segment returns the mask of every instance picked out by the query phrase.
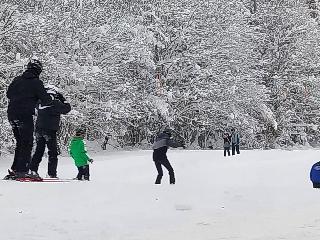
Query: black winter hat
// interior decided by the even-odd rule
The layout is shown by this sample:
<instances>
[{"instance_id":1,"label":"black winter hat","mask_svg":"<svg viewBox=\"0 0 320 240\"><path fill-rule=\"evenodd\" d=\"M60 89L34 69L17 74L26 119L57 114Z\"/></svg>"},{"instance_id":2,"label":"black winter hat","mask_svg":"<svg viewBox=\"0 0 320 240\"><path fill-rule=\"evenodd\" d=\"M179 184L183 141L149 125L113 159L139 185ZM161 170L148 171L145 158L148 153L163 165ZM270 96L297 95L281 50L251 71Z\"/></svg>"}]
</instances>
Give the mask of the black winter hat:
<instances>
[{"instance_id":1,"label":"black winter hat","mask_svg":"<svg viewBox=\"0 0 320 240\"><path fill-rule=\"evenodd\" d=\"M165 128L163 131L163 133L168 134L171 138L172 132L172 130L168 128Z\"/></svg>"},{"instance_id":2,"label":"black winter hat","mask_svg":"<svg viewBox=\"0 0 320 240\"><path fill-rule=\"evenodd\" d=\"M78 136L82 135L86 133L86 130L83 128L80 128L76 129L76 136Z\"/></svg>"},{"instance_id":3,"label":"black winter hat","mask_svg":"<svg viewBox=\"0 0 320 240\"><path fill-rule=\"evenodd\" d=\"M31 59L27 65L27 69L31 69L36 71L39 75L41 73L43 68L42 64L39 60L35 59Z\"/></svg>"}]
</instances>

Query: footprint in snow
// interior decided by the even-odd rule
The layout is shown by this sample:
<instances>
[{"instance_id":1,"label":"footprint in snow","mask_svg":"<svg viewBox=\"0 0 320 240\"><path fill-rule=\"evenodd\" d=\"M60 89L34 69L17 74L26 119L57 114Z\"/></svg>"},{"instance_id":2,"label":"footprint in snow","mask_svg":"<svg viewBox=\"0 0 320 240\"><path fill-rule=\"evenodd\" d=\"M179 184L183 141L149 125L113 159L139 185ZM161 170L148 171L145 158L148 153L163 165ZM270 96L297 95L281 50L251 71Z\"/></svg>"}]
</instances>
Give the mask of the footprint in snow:
<instances>
[{"instance_id":1,"label":"footprint in snow","mask_svg":"<svg viewBox=\"0 0 320 240\"><path fill-rule=\"evenodd\" d=\"M176 204L175 207L176 210L179 211L187 211L192 210L192 206L191 205L181 204Z\"/></svg>"},{"instance_id":2,"label":"footprint in snow","mask_svg":"<svg viewBox=\"0 0 320 240\"><path fill-rule=\"evenodd\" d=\"M200 222L196 224L198 225L205 226L209 226L210 224L211 223L204 222Z\"/></svg>"}]
</instances>

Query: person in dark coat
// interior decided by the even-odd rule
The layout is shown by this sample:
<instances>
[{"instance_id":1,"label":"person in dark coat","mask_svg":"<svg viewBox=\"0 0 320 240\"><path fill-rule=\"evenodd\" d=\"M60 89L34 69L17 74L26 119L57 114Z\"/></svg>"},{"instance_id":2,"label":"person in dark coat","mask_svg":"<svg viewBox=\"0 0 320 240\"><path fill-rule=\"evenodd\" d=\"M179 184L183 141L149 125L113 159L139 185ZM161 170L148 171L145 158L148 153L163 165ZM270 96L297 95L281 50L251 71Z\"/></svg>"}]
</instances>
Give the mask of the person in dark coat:
<instances>
[{"instance_id":1,"label":"person in dark coat","mask_svg":"<svg viewBox=\"0 0 320 240\"><path fill-rule=\"evenodd\" d=\"M42 71L42 65L40 61L33 59L28 63L26 71L22 75L15 77L9 86L6 94L9 101L7 112L9 122L11 126L16 142L14 157L14 160L10 171L8 169L11 179L28 177L28 165L31 159L31 153L33 145L33 138L34 126L33 117L38 100L41 100L43 106L51 107L52 103L52 99L46 91L41 80L40 81L39 76Z\"/></svg>"},{"instance_id":2,"label":"person in dark coat","mask_svg":"<svg viewBox=\"0 0 320 240\"><path fill-rule=\"evenodd\" d=\"M175 184L175 176L174 171L168 159L166 154L169 147L177 148L178 147L183 147L184 149L184 144L176 142L175 141L171 139L171 132L169 129L165 129L162 133L158 134L152 147L153 149L153 160L155 164L158 174L156 179L155 184L161 184L161 180L163 176L162 164L167 170L168 170L170 179L170 184Z\"/></svg>"},{"instance_id":3,"label":"person in dark coat","mask_svg":"<svg viewBox=\"0 0 320 240\"><path fill-rule=\"evenodd\" d=\"M106 135L104 141L101 146L103 150L107 150L106 149L109 139L108 135Z\"/></svg>"},{"instance_id":4,"label":"person in dark coat","mask_svg":"<svg viewBox=\"0 0 320 240\"><path fill-rule=\"evenodd\" d=\"M230 155L230 149L231 137L226 131L226 134L225 132L223 136L224 144L224 155L226 158L226 154L227 152L229 157Z\"/></svg>"},{"instance_id":5,"label":"person in dark coat","mask_svg":"<svg viewBox=\"0 0 320 240\"><path fill-rule=\"evenodd\" d=\"M238 154L240 154L240 137L238 133L236 132L234 128L232 128L231 131L231 143L232 151L232 155L235 155L235 151Z\"/></svg>"},{"instance_id":6,"label":"person in dark coat","mask_svg":"<svg viewBox=\"0 0 320 240\"><path fill-rule=\"evenodd\" d=\"M66 114L72 110L70 105L56 87L52 85L48 85L46 88L48 94L52 97L53 101L53 107L44 107L41 102L38 107L38 114L36 124L36 128L35 132L36 138L36 149L31 161L30 166L31 174L39 176L38 171L39 165L42 160L45 150L46 145L48 149L48 167L47 176L51 178L56 178L57 176L58 153L57 138L57 133L59 129L60 125L60 114Z\"/></svg>"}]
</instances>

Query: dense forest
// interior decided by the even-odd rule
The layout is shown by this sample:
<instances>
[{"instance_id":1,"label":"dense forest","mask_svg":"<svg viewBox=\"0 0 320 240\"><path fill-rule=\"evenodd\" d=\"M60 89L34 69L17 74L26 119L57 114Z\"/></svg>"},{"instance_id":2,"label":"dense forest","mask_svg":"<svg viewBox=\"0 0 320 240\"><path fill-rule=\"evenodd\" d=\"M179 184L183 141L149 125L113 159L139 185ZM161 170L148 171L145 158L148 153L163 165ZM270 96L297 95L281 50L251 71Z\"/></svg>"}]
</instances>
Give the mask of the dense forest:
<instances>
[{"instance_id":1,"label":"dense forest","mask_svg":"<svg viewBox=\"0 0 320 240\"><path fill-rule=\"evenodd\" d=\"M73 110L63 118L59 137L61 146L66 146L75 128L86 125L89 139L99 141L108 135L121 147L140 147L149 145L158 131L166 127L173 129L175 137L183 139L189 148L222 148L222 133L236 127L240 134L242 148L270 148L289 147L297 145L316 146L320 143L319 121L320 117L320 36L319 15L320 3L316 0L116 0L1 0L0 9L0 151L9 151L14 143L6 112L7 105L6 90L13 78L22 72L31 57L36 57L43 62L44 68L41 78L43 82L57 85L71 103Z\"/></svg>"}]
</instances>

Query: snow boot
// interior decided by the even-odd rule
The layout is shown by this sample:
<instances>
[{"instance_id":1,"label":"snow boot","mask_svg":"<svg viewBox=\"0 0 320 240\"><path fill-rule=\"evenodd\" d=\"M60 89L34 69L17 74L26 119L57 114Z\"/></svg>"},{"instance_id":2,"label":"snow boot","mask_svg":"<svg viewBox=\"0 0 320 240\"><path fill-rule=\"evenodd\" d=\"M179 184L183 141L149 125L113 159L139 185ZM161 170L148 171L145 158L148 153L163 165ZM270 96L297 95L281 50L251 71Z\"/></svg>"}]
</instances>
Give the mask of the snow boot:
<instances>
[{"instance_id":1,"label":"snow boot","mask_svg":"<svg viewBox=\"0 0 320 240\"><path fill-rule=\"evenodd\" d=\"M162 175L158 175L156 179L155 184L161 184Z\"/></svg>"},{"instance_id":2,"label":"snow boot","mask_svg":"<svg viewBox=\"0 0 320 240\"><path fill-rule=\"evenodd\" d=\"M15 180L15 171L10 169L8 169L8 175L7 175L2 179L5 180Z\"/></svg>"},{"instance_id":3,"label":"snow boot","mask_svg":"<svg viewBox=\"0 0 320 240\"><path fill-rule=\"evenodd\" d=\"M172 174L168 177L170 177L170 184L175 184L175 178L174 174Z\"/></svg>"},{"instance_id":4,"label":"snow boot","mask_svg":"<svg viewBox=\"0 0 320 240\"><path fill-rule=\"evenodd\" d=\"M59 179L60 178L56 176L58 175L51 175L47 174L46 177L47 178L55 179Z\"/></svg>"},{"instance_id":5,"label":"snow boot","mask_svg":"<svg viewBox=\"0 0 320 240\"><path fill-rule=\"evenodd\" d=\"M25 172L16 172L15 177L16 177L15 180L20 181L25 181L23 180L32 181L42 181L42 179L37 172L33 171L31 173Z\"/></svg>"},{"instance_id":6,"label":"snow boot","mask_svg":"<svg viewBox=\"0 0 320 240\"><path fill-rule=\"evenodd\" d=\"M90 175L84 175L83 179L84 177L84 180L89 181L90 181L89 176Z\"/></svg>"}]
</instances>

